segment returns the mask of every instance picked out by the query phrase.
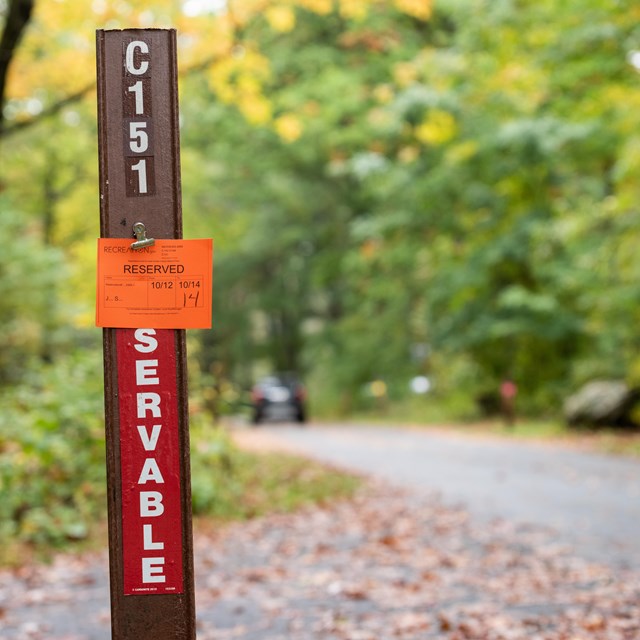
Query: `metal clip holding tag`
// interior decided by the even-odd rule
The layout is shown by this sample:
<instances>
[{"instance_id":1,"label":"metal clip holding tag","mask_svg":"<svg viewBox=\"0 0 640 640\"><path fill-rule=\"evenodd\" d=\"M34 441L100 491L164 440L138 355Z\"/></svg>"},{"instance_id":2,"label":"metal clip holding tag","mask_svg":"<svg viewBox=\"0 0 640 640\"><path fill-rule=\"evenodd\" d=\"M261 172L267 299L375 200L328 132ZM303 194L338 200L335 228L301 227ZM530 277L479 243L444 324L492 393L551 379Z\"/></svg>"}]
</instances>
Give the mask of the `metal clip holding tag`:
<instances>
[{"instance_id":1,"label":"metal clip holding tag","mask_svg":"<svg viewBox=\"0 0 640 640\"><path fill-rule=\"evenodd\" d=\"M134 242L130 245L131 249L137 250L146 247L153 246L155 243L155 239L146 237L146 230L145 225L141 222L137 222L133 224L133 231L136 238L136 242Z\"/></svg>"}]
</instances>

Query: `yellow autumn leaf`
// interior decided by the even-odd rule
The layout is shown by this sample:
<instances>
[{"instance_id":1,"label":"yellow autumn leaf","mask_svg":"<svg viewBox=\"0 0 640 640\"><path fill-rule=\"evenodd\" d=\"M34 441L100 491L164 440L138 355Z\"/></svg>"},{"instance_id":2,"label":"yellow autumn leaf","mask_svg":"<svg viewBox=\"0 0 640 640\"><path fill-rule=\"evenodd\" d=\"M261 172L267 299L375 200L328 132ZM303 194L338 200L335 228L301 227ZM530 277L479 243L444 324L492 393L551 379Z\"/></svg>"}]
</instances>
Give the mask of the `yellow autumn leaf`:
<instances>
[{"instance_id":1,"label":"yellow autumn leaf","mask_svg":"<svg viewBox=\"0 0 640 640\"><path fill-rule=\"evenodd\" d=\"M396 7L401 11L411 16L421 20L429 20L433 12L432 0L395 0Z\"/></svg>"},{"instance_id":2,"label":"yellow autumn leaf","mask_svg":"<svg viewBox=\"0 0 640 640\"><path fill-rule=\"evenodd\" d=\"M244 95L239 97L238 103L238 107L240 111L249 123L255 125L264 125L271 119L272 109L271 103L263 95Z\"/></svg>"},{"instance_id":3,"label":"yellow autumn leaf","mask_svg":"<svg viewBox=\"0 0 640 640\"><path fill-rule=\"evenodd\" d=\"M236 26L243 26L260 14L264 13L266 8L272 4L275 4L270 0L242 0L239 2L230 2L227 4L231 5L233 20Z\"/></svg>"},{"instance_id":4,"label":"yellow autumn leaf","mask_svg":"<svg viewBox=\"0 0 640 640\"><path fill-rule=\"evenodd\" d=\"M413 146L408 146L402 147L399 151L397 155L399 161L403 164L409 164L413 162L418 158L420 154L420 150L417 146L411 145Z\"/></svg>"},{"instance_id":5,"label":"yellow autumn leaf","mask_svg":"<svg viewBox=\"0 0 640 640\"><path fill-rule=\"evenodd\" d=\"M415 136L421 143L435 145L442 144L450 140L455 136L457 129L455 118L448 111L438 110L434 110L430 111L427 117L415 130Z\"/></svg>"},{"instance_id":6,"label":"yellow autumn leaf","mask_svg":"<svg viewBox=\"0 0 640 640\"><path fill-rule=\"evenodd\" d=\"M220 100L226 103L235 105L249 123L256 125L263 125L270 121L272 116L272 107L271 103L264 94L264 84L271 76L270 61L256 50L249 47L244 47L233 55L222 59L212 66L209 76L209 82Z\"/></svg>"},{"instance_id":7,"label":"yellow autumn leaf","mask_svg":"<svg viewBox=\"0 0 640 640\"><path fill-rule=\"evenodd\" d=\"M377 85L373 91L373 95L377 102L384 104L391 102L394 97L394 93L392 87L388 84L380 84L382 85Z\"/></svg>"},{"instance_id":8,"label":"yellow autumn leaf","mask_svg":"<svg viewBox=\"0 0 640 640\"><path fill-rule=\"evenodd\" d=\"M402 87L406 87L412 84L416 80L418 75L417 70L412 63L404 62L395 65L393 69L393 76L396 84Z\"/></svg>"},{"instance_id":9,"label":"yellow autumn leaf","mask_svg":"<svg viewBox=\"0 0 640 640\"><path fill-rule=\"evenodd\" d=\"M235 61L231 58L223 58L212 66L209 75L209 81L213 90L222 101L228 103L232 102L235 95L235 89L231 81L232 76L235 68Z\"/></svg>"},{"instance_id":10,"label":"yellow autumn leaf","mask_svg":"<svg viewBox=\"0 0 640 640\"><path fill-rule=\"evenodd\" d=\"M340 14L345 18L357 20L361 20L367 15L370 3L369 0L340 0L339 9Z\"/></svg>"},{"instance_id":11,"label":"yellow autumn leaf","mask_svg":"<svg viewBox=\"0 0 640 640\"><path fill-rule=\"evenodd\" d=\"M271 75L271 69L269 59L254 48L245 47L242 53L237 57L238 63L238 67L244 71L244 72L251 73L263 79L268 79Z\"/></svg>"},{"instance_id":12,"label":"yellow autumn leaf","mask_svg":"<svg viewBox=\"0 0 640 640\"><path fill-rule=\"evenodd\" d=\"M198 61L209 59L220 59L225 56L228 56L236 43L236 34L234 26L230 20L218 20L210 21L205 32L194 32L191 36L190 52L193 60ZM184 58L182 54L179 59L180 66L184 66ZM197 18L193 18L192 21L197 29L198 25Z\"/></svg>"},{"instance_id":13,"label":"yellow autumn leaf","mask_svg":"<svg viewBox=\"0 0 640 640\"><path fill-rule=\"evenodd\" d=\"M261 93L262 86L258 79L254 76L245 74L238 77L236 84L237 92L243 95L257 95Z\"/></svg>"},{"instance_id":14,"label":"yellow autumn leaf","mask_svg":"<svg viewBox=\"0 0 640 640\"><path fill-rule=\"evenodd\" d=\"M274 125L277 133L285 141L290 143L296 141L302 135L303 129L301 122L294 114L284 114L275 120Z\"/></svg>"},{"instance_id":15,"label":"yellow autumn leaf","mask_svg":"<svg viewBox=\"0 0 640 640\"><path fill-rule=\"evenodd\" d=\"M265 16L269 24L273 30L282 33L290 32L294 29L296 21L295 13L291 8L283 5L276 5L266 10Z\"/></svg>"},{"instance_id":16,"label":"yellow autumn leaf","mask_svg":"<svg viewBox=\"0 0 640 640\"><path fill-rule=\"evenodd\" d=\"M382 108L373 108L367 115L367 121L373 126L382 129L388 127L393 124L394 120L393 116L386 110Z\"/></svg>"}]
</instances>

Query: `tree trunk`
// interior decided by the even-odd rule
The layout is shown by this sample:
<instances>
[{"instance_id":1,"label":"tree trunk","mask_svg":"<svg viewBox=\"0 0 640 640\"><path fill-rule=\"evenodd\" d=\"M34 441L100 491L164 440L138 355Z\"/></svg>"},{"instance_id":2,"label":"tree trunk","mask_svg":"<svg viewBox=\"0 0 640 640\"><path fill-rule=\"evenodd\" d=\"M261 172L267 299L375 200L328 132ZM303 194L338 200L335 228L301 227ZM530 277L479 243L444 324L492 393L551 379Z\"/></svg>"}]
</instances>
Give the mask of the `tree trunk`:
<instances>
[{"instance_id":1,"label":"tree trunk","mask_svg":"<svg viewBox=\"0 0 640 640\"><path fill-rule=\"evenodd\" d=\"M32 12L34 5L34 0L9 0L6 15L5 22L0 40L0 136L2 135L4 120L4 109L6 98L6 87L9 67L14 56L21 38L31 18Z\"/></svg>"}]
</instances>

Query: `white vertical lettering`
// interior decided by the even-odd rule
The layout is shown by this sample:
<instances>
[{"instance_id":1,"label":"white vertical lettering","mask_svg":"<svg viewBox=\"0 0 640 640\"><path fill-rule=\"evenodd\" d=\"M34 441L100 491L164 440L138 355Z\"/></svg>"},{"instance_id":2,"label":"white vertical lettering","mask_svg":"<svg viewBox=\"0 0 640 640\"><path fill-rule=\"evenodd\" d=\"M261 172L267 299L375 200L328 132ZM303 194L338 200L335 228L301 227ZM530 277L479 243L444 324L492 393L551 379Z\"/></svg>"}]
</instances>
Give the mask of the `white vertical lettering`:
<instances>
[{"instance_id":1,"label":"white vertical lettering","mask_svg":"<svg viewBox=\"0 0 640 640\"><path fill-rule=\"evenodd\" d=\"M156 461L154 458L147 458L144 463L138 482L139 485L144 484L150 481L162 484L164 483L163 477Z\"/></svg>"},{"instance_id":2,"label":"white vertical lettering","mask_svg":"<svg viewBox=\"0 0 640 640\"><path fill-rule=\"evenodd\" d=\"M165 560L163 557L158 558L142 558L142 583L159 583L166 582L166 577L163 573Z\"/></svg>"},{"instance_id":3,"label":"white vertical lettering","mask_svg":"<svg viewBox=\"0 0 640 640\"><path fill-rule=\"evenodd\" d=\"M159 379L157 376L157 372L158 360L136 360L136 383L138 386L151 385L159 385Z\"/></svg>"},{"instance_id":4,"label":"white vertical lettering","mask_svg":"<svg viewBox=\"0 0 640 640\"><path fill-rule=\"evenodd\" d=\"M134 93L135 97L135 115L142 115L144 112L144 107L143 86L142 81L138 81L133 85L128 88L128 92Z\"/></svg>"},{"instance_id":5,"label":"white vertical lettering","mask_svg":"<svg viewBox=\"0 0 640 640\"><path fill-rule=\"evenodd\" d=\"M153 425L151 435L150 437L146 426L142 425L138 425L137 427L143 446L146 451L154 451L157 445L162 425Z\"/></svg>"},{"instance_id":6,"label":"white vertical lettering","mask_svg":"<svg viewBox=\"0 0 640 640\"><path fill-rule=\"evenodd\" d=\"M156 517L161 516L164 512L164 505L162 504L163 496L160 492L154 491L142 491L140 494L140 517Z\"/></svg>"},{"instance_id":7,"label":"white vertical lettering","mask_svg":"<svg viewBox=\"0 0 640 640\"><path fill-rule=\"evenodd\" d=\"M148 150L149 144L149 136L146 130L147 126L147 122L144 121L140 122L129 122L129 147L132 152L137 153L143 153Z\"/></svg>"},{"instance_id":8,"label":"white vertical lettering","mask_svg":"<svg viewBox=\"0 0 640 640\"><path fill-rule=\"evenodd\" d=\"M157 340L153 337L157 332L153 329L137 329L134 334L134 336L138 343L134 345L136 350L141 353L151 353L155 351L158 346Z\"/></svg>"},{"instance_id":9,"label":"white vertical lettering","mask_svg":"<svg viewBox=\"0 0 640 640\"><path fill-rule=\"evenodd\" d=\"M125 64L127 72L133 75L142 75L147 72L149 65L149 61L141 61L139 66L135 67L134 56L137 49L143 54L149 54L149 46L143 41L131 41L127 47L125 57Z\"/></svg>"},{"instance_id":10,"label":"white vertical lettering","mask_svg":"<svg viewBox=\"0 0 640 640\"><path fill-rule=\"evenodd\" d=\"M132 165L130 168L138 173L138 193L143 194L148 193L147 173L146 164L146 158L141 158L137 163Z\"/></svg>"},{"instance_id":11,"label":"white vertical lettering","mask_svg":"<svg viewBox=\"0 0 640 640\"><path fill-rule=\"evenodd\" d=\"M160 394L150 392L148 393L137 393L137 418L145 418L148 411L150 411L153 417L161 417L160 403L161 399Z\"/></svg>"},{"instance_id":12,"label":"white vertical lettering","mask_svg":"<svg viewBox=\"0 0 640 640\"><path fill-rule=\"evenodd\" d=\"M160 550L164 549L164 542L153 542L153 524L143 524L143 550Z\"/></svg>"}]
</instances>

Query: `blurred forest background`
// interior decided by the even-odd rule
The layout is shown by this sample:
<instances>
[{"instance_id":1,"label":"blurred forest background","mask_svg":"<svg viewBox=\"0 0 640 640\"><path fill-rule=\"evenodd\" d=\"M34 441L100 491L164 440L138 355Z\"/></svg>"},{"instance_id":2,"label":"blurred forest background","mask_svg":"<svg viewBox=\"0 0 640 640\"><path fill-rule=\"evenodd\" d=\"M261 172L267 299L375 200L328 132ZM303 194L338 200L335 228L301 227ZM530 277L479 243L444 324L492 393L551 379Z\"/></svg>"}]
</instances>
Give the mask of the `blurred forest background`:
<instances>
[{"instance_id":1,"label":"blurred forest background","mask_svg":"<svg viewBox=\"0 0 640 640\"><path fill-rule=\"evenodd\" d=\"M631 0L0 0L3 104L0 177L0 475L0 535L81 537L103 486L101 330L94 328L96 238L99 234L94 29L170 27L178 29L183 195L185 238L214 237L214 330L188 333L194 426L211 424L209 416L237 410L257 375L275 370L300 371L309 389L312 416L349 415L372 407L367 385L384 380L390 405L410 404L416 416L474 417L478 398L495 392L506 377L517 381L519 410L548 417L559 414L564 398L589 379L608 378L640 386L640 251L640 4ZM412 396L409 381L422 374L434 385L429 395Z\"/></svg>"}]
</instances>

